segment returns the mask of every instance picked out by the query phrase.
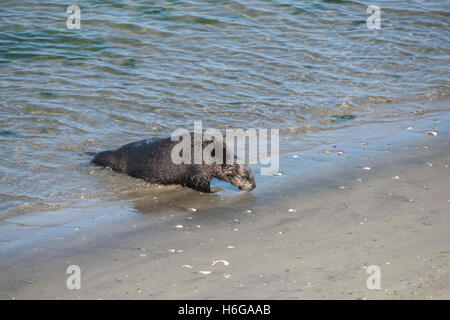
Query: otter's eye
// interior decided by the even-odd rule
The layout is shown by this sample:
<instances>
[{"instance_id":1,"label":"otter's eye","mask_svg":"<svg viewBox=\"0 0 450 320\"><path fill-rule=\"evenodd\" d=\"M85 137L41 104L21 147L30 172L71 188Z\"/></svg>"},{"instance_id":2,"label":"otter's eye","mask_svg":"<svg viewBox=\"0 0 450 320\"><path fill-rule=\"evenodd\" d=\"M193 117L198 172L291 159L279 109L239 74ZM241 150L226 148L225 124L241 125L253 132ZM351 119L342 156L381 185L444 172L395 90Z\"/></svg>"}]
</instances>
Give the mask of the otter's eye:
<instances>
[{"instance_id":1,"label":"otter's eye","mask_svg":"<svg viewBox=\"0 0 450 320\"><path fill-rule=\"evenodd\" d=\"M215 156L215 149L213 149L211 153L211 157L214 158Z\"/></svg>"}]
</instances>

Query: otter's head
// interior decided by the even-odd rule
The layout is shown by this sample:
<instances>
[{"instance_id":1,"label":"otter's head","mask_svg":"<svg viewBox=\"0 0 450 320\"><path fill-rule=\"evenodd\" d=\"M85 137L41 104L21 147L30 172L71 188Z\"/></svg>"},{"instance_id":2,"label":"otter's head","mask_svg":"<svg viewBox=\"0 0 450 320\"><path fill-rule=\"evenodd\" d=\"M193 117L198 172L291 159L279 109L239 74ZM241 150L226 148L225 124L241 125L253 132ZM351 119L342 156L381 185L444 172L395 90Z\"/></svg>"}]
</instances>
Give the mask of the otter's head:
<instances>
[{"instance_id":1,"label":"otter's head","mask_svg":"<svg viewBox=\"0 0 450 320\"><path fill-rule=\"evenodd\" d=\"M217 158L223 160L219 163L214 163L209 165L212 170L212 176L218 179L230 183L235 186L240 190L245 191L252 191L256 186L253 174L250 168L246 164L240 163L237 156L228 148L226 144L221 141L217 141L212 137L203 137L203 153L204 157L203 160L205 160L205 155L208 160L207 162L211 163L216 156L215 150L222 150L221 155L217 153Z\"/></svg>"},{"instance_id":2,"label":"otter's head","mask_svg":"<svg viewBox=\"0 0 450 320\"><path fill-rule=\"evenodd\" d=\"M256 186L253 174L251 170L247 165L234 163L235 164L224 164L220 165L215 175L216 178L230 183L237 187L240 190L245 191L249 191L253 190Z\"/></svg>"}]
</instances>

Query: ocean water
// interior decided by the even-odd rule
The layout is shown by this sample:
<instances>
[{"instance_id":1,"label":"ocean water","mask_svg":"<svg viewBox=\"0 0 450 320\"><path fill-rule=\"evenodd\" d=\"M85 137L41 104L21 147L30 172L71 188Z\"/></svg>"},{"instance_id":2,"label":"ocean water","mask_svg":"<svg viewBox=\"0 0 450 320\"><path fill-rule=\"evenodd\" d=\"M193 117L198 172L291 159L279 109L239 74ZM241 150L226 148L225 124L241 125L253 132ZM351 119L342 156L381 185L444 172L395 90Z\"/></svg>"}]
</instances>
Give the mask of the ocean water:
<instances>
[{"instance_id":1,"label":"ocean water","mask_svg":"<svg viewBox=\"0 0 450 320\"><path fill-rule=\"evenodd\" d=\"M168 135L178 127L193 128L193 120L202 120L204 127L224 128L278 128L282 136L301 139L311 133L332 136L338 130L351 126L357 127L369 123L389 123L422 116L429 113L448 112L449 39L450 3L446 1L375 1L381 10L381 29L369 29L366 22L370 14L365 11L372 2L330 0L280 1L75 1L81 10L81 29L68 29L66 25L68 1L2 1L0 7L0 219L30 212L72 208L156 187L144 182L88 165L89 158L81 152L113 148L135 140Z\"/></svg>"}]
</instances>

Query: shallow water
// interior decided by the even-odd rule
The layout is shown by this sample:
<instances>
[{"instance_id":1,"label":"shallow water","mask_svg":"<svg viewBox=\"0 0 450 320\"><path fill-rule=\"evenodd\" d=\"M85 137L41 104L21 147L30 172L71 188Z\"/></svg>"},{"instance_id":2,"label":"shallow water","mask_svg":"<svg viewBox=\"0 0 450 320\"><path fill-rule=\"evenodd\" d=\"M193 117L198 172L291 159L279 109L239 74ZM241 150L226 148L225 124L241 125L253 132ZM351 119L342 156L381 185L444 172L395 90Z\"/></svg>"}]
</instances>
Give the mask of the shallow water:
<instances>
[{"instance_id":1,"label":"shallow water","mask_svg":"<svg viewBox=\"0 0 450 320\"><path fill-rule=\"evenodd\" d=\"M278 127L284 136L296 134L296 138L308 137L312 133L332 137L336 129L368 123L383 123L419 117L425 113L448 111L449 27L450 5L448 1L376 1L381 9L381 30L369 30L366 25L368 3L361 1L124 1L78 1L81 11L81 30L66 29L67 2L47 2L27 0L2 3L0 12L0 219L32 211L75 207L106 199L115 199L138 192L164 192L178 187L159 187L103 169L88 166L89 157L80 152L108 149L135 140L156 136L165 136L178 127L192 128L193 120L203 120L204 127L231 128Z\"/></svg>"}]
</instances>

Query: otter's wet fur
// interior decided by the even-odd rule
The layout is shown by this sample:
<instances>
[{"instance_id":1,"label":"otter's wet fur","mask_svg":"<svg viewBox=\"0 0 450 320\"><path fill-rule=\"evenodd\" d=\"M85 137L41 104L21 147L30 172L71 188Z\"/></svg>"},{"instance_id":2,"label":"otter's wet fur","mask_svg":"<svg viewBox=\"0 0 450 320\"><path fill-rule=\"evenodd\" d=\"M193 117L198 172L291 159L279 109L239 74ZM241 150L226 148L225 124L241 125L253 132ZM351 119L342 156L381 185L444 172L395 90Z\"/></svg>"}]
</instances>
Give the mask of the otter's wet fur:
<instances>
[{"instance_id":1,"label":"otter's wet fur","mask_svg":"<svg viewBox=\"0 0 450 320\"><path fill-rule=\"evenodd\" d=\"M174 164L171 157L173 147L179 143L178 141L172 141L170 137L162 139L152 139L133 142L125 145L115 150L107 150L96 154L91 162L95 165L109 167L115 171L125 173L133 177L140 178L150 182L167 185L172 184L178 184L202 192L211 192L210 187L210 182L213 177L230 183L239 189L245 191L252 191L256 186L253 174L251 170L247 165L236 163L237 157L233 154L235 162L231 164L226 163L226 156L229 151L224 143L223 154L224 159L223 164L214 163L212 164L206 164L203 160L203 164ZM212 140L203 140L202 151ZM194 139L191 139L191 154L193 154L194 147L193 143Z\"/></svg>"}]
</instances>

